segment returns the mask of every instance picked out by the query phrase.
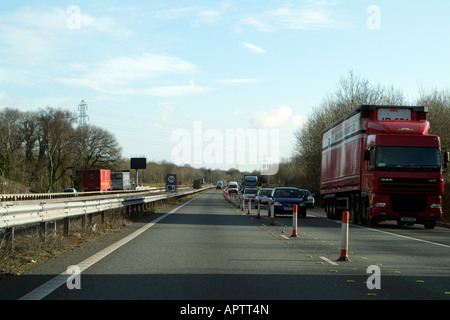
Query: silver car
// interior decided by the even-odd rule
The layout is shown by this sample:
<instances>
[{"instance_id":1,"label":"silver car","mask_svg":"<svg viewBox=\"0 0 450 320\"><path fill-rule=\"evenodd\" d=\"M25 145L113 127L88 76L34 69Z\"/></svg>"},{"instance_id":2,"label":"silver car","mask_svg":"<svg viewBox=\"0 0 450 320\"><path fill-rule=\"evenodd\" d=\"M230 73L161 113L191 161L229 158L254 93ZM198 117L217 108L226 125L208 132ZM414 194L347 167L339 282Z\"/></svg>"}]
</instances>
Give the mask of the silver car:
<instances>
[{"instance_id":1,"label":"silver car","mask_svg":"<svg viewBox=\"0 0 450 320\"><path fill-rule=\"evenodd\" d=\"M238 194L238 186L237 182L230 182L228 185L227 191L229 195L230 194L235 193L233 194Z\"/></svg>"},{"instance_id":2,"label":"silver car","mask_svg":"<svg viewBox=\"0 0 450 320\"><path fill-rule=\"evenodd\" d=\"M251 202L255 202L255 198L257 193L258 193L258 189L256 188L245 188L243 195L247 204L249 198L250 200L251 198Z\"/></svg>"},{"instance_id":3,"label":"silver car","mask_svg":"<svg viewBox=\"0 0 450 320\"><path fill-rule=\"evenodd\" d=\"M260 199L261 201L261 206L268 206L269 202L269 197L271 194L273 189L271 188L260 188L255 198L255 208L258 208L258 203Z\"/></svg>"}]
</instances>

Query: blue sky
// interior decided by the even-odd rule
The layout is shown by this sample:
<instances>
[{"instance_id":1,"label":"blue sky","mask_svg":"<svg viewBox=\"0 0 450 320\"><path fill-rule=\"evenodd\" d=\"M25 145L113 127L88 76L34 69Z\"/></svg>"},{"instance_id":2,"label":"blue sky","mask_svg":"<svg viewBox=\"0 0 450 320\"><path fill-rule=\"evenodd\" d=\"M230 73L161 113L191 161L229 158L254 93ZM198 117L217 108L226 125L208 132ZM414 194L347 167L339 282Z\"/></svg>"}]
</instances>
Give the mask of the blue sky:
<instances>
[{"instance_id":1,"label":"blue sky","mask_svg":"<svg viewBox=\"0 0 450 320\"><path fill-rule=\"evenodd\" d=\"M88 123L106 128L114 134L122 147L124 157L143 157L155 161L180 159L194 166L249 169L253 166L248 159L227 163L227 130L255 130L258 141L277 135L278 159L289 157L294 147L294 133L328 93L334 91L339 80L351 71L373 83L398 88L413 103L420 88L448 88L450 69L450 2L442 0L423 1L333 0L271 1L109 1L25 1L3 2L0 6L0 108L9 107L27 111L51 106L77 111L81 100L88 102ZM268 155L258 152L258 166L269 157L272 150L268 147ZM174 157L174 149L184 151ZM191 153L186 153L188 145L190 140Z\"/></svg>"}]
</instances>

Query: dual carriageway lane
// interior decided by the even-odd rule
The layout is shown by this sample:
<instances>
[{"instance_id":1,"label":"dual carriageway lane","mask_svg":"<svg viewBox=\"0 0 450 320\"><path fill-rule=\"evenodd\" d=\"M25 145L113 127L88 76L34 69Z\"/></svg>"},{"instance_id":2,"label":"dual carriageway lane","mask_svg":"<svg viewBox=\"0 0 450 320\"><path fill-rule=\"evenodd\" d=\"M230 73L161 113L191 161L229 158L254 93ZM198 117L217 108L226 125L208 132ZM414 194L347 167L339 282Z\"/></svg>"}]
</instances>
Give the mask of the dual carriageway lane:
<instances>
[{"instance_id":1,"label":"dual carriageway lane","mask_svg":"<svg viewBox=\"0 0 450 320\"><path fill-rule=\"evenodd\" d=\"M387 224L371 229L360 226L350 225L349 262L336 261L340 253L340 222L326 219L322 209L308 210L307 219L298 219L298 238L291 238L291 216L277 216L272 227L266 210L261 210L261 218L257 220L254 208L250 215L232 206L224 199L220 190L211 190L174 209L167 215L155 214L115 234L68 253L52 262L40 266L7 284L0 284L0 299L19 299L64 271L69 266L78 264L97 252L110 246L143 227L144 231L88 267L80 275L81 289L69 290L64 283L47 294L41 299L62 300L80 299L87 300L101 299L200 300L325 300L430 299L435 300L450 299L450 230L439 228L428 230L417 227L402 228ZM372 265L379 267L381 289L369 289L366 283L371 275L366 269Z\"/></svg>"}]
</instances>

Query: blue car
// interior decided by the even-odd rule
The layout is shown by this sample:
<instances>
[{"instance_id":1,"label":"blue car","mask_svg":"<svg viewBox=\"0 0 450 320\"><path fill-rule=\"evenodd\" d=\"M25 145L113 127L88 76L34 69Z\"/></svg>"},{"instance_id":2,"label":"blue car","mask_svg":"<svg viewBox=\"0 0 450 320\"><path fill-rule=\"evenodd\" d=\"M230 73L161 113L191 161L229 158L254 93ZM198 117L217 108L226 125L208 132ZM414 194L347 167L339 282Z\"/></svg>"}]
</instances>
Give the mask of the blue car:
<instances>
[{"instance_id":1,"label":"blue car","mask_svg":"<svg viewBox=\"0 0 450 320\"><path fill-rule=\"evenodd\" d=\"M272 190L272 192L269 199L274 201L274 217L278 214L293 214L293 205L298 205L297 213L298 217L306 218L306 209L305 200L304 196L298 188L286 187L277 187ZM269 204L269 217L270 215L271 206Z\"/></svg>"}]
</instances>

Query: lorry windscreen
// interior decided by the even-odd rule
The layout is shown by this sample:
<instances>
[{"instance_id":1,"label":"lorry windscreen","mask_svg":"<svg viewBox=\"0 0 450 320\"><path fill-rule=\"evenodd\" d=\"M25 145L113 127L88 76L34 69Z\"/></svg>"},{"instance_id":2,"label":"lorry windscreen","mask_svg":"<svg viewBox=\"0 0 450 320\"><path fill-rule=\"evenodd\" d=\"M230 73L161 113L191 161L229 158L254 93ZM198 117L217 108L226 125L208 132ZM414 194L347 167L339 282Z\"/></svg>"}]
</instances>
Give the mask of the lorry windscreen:
<instances>
[{"instance_id":1,"label":"lorry windscreen","mask_svg":"<svg viewBox=\"0 0 450 320\"><path fill-rule=\"evenodd\" d=\"M441 165L440 152L439 148L429 147L404 147L380 146L376 148L376 160L375 162L376 170L394 171L440 171Z\"/></svg>"}]
</instances>

